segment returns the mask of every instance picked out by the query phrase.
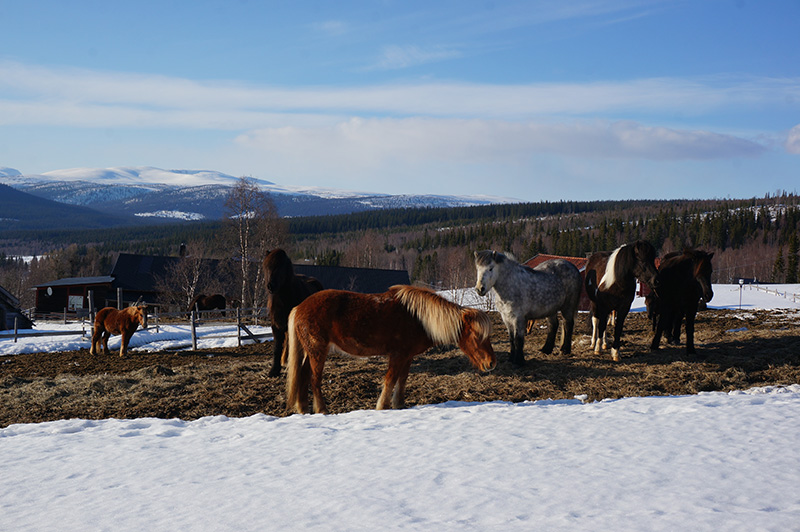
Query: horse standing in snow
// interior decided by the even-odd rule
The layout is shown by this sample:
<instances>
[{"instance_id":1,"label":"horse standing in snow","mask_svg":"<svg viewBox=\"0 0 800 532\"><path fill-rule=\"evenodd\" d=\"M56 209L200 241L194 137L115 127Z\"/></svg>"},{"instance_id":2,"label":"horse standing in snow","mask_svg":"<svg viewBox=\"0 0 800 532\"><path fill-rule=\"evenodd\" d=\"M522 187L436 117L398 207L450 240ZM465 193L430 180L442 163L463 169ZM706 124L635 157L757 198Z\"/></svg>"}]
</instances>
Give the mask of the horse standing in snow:
<instances>
[{"instance_id":1,"label":"horse standing in snow","mask_svg":"<svg viewBox=\"0 0 800 532\"><path fill-rule=\"evenodd\" d=\"M616 312L614 323L614 338L611 348L612 360L619 361L620 341L625 320L635 296L637 278L652 289L655 288L657 271L655 266L656 250L650 243L641 240L631 244L625 244L610 252L598 252L590 256L586 266L585 287L590 300L593 332L591 346L596 355L607 348L606 329L611 313Z\"/></svg>"},{"instance_id":2,"label":"horse standing in snow","mask_svg":"<svg viewBox=\"0 0 800 532\"><path fill-rule=\"evenodd\" d=\"M94 330L92 336L92 344L90 350L90 355L95 355L99 352L102 342L103 353L109 355L108 340L111 335L122 334L120 356L125 356L130 339L140 324L145 327L145 313L146 305L136 304L119 311L112 307L106 307L97 312L94 323Z\"/></svg>"},{"instance_id":3,"label":"horse standing in snow","mask_svg":"<svg viewBox=\"0 0 800 532\"><path fill-rule=\"evenodd\" d=\"M322 285L316 278L294 273L293 265L289 257L283 249L276 249L267 253L263 262L263 266L268 294L268 307L274 339L273 346L273 363L268 375L272 377L280 375L281 369L281 359L288 326L289 315L292 309L310 295L323 289Z\"/></svg>"},{"instance_id":4,"label":"horse standing in snow","mask_svg":"<svg viewBox=\"0 0 800 532\"><path fill-rule=\"evenodd\" d=\"M330 353L338 352L360 357L388 356L388 368L376 409L402 408L407 379L413 357L436 345L456 344L467 356L472 364L482 372L495 368L496 360L490 340L491 322L487 314L479 310L462 307L445 299L428 289L397 284L384 293L367 294L338 290L323 290L312 295L293 309L289 318L288 339L284 356L287 367L286 394L288 406L301 414L308 410L308 387L312 388L315 413L325 413L326 407L321 388L324 363Z\"/></svg>"},{"instance_id":5,"label":"horse standing in snow","mask_svg":"<svg viewBox=\"0 0 800 532\"><path fill-rule=\"evenodd\" d=\"M511 344L510 361L514 366L524 365L524 341L527 321L547 318L549 325L548 334L542 352L550 354L555 346L556 335L559 327L558 312L563 316L564 324L560 349L563 354L570 354L575 317L578 307L582 284L580 273L574 265L565 259L551 259L534 268L528 267L501 253L488 250L474 253L477 273L476 292L483 297L492 288L497 296L496 304L509 334Z\"/></svg>"}]
</instances>

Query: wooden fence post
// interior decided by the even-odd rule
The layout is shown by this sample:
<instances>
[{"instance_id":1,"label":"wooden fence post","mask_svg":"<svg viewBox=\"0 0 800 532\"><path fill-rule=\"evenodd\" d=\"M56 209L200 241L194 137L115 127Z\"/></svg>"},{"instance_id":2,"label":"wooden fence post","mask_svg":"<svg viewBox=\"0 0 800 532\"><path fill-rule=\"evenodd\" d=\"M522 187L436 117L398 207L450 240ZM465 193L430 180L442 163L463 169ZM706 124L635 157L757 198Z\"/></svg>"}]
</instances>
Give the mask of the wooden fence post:
<instances>
[{"instance_id":1,"label":"wooden fence post","mask_svg":"<svg viewBox=\"0 0 800 532\"><path fill-rule=\"evenodd\" d=\"M123 292L121 287L118 287L117 292L117 309L122 311L123 307L123 302L122 300L123 296Z\"/></svg>"},{"instance_id":2,"label":"wooden fence post","mask_svg":"<svg viewBox=\"0 0 800 532\"><path fill-rule=\"evenodd\" d=\"M192 310L191 315L191 328L192 346L192 350L195 351L197 350L197 346L196 325L196 314L194 310Z\"/></svg>"}]
</instances>

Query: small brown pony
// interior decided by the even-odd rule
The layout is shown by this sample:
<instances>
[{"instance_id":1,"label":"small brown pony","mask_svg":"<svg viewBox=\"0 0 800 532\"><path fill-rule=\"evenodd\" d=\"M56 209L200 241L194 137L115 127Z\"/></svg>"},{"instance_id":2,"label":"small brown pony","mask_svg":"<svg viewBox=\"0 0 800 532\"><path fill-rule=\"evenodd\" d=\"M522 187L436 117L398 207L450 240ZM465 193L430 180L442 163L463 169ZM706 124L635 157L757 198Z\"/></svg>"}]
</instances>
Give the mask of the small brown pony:
<instances>
[{"instance_id":1,"label":"small brown pony","mask_svg":"<svg viewBox=\"0 0 800 532\"><path fill-rule=\"evenodd\" d=\"M496 366L496 358L490 341L491 321L484 312L459 306L426 289L398 284L381 294L366 294L337 290L326 290L312 294L290 313L287 345L283 354L287 368L287 405L299 413L308 412L308 387L312 388L315 413L326 413L326 406L321 389L323 368L328 353L337 352L361 357L388 356L388 368L376 409L402 408L407 379L413 357L436 345L457 344L476 368L483 372L491 370Z\"/></svg>"},{"instance_id":2,"label":"small brown pony","mask_svg":"<svg viewBox=\"0 0 800 532\"><path fill-rule=\"evenodd\" d=\"M101 340L104 354L109 355L108 340L111 335L122 334L120 356L126 356L129 341L139 325L145 326L145 311L146 305L133 305L122 310L118 310L112 307L105 307L96 314L90 354L94 355L99 352Z\"/></svg>"}]
</instances>

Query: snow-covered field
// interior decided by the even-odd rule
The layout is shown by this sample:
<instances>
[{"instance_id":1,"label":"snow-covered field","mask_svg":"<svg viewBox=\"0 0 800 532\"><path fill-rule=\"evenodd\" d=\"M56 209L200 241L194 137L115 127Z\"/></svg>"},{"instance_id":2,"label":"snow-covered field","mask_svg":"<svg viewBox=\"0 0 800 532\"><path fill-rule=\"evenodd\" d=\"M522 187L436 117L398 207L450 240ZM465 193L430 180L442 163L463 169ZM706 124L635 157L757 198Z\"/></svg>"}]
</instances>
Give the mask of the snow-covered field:
<instances>
[{"instance_id":1,"label":"snow-covered field","mask_svg":"<svg viewBox=\"0 0 800 532\"><path fill-rule=\"evenodd\" d=\"M800 530L800 384L727 393L703 393L695 396L631 398L584 404L581 400L475 404L453 402L398 411L360 411L337 415L297 415L281 418L259 415L240 419L213 417L199 419L71 420L10 426L0 431L0 530L437 530L710 530ZM743 288L741 309L800 308L800 302ZM739 308L739 286L716 285L712 308ZM0 352L8 354L10 340L0 340ZM158 338L161 346L186 339ZM797 284L782 290L800 294ZM150 332L141 330L133 336L144 339ZM149 343L135 349L161 349Z\"/></svg>"}]
</instances>

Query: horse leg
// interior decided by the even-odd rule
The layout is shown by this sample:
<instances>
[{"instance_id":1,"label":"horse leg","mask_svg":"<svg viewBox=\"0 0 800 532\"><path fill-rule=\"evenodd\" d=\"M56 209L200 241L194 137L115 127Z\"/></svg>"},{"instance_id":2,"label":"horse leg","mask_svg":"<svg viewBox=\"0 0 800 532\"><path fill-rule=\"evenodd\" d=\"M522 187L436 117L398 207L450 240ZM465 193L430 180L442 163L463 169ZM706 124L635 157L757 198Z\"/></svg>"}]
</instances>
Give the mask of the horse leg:
<instances>
[{"instance_id":1,"label":"horse leg","mask_svg":"<svg viewBox=\"0 0 800 532\"><path fill-rule=\"evenodd\" d=\"M272 366L268 374L269 377L275 377L280 375L281 371L281 360L286 334L285 330L273 327L273 334L274 338L273 343L273 359Z\"/></svg>"},{"instance_id":2,"label":"horse leg","mask_svg":"<svg viewBox=\"0 0 800 532\"><path fill-rule=\"evenodd\" d=\"M102 336L102 332L99 327L95 327L95 329L92 335L90 353L90 355L96 355L100 346L100 340Z\"/></svg>"},{"instance_id":3,"label":"horse leg","mask_svg":"<svg viewBox=\"0 0 800 532\"><path fill-rule=\"evenodd\" d=\"M392 409L400 409L405 408L405 394L406 384L410 369L412 357L408 356L406 361L404 361L400 367L399 373L393 394L392 395Z\"/></svg>"},{"instance_id":4,"label":"horse leg","mask_svg":"<svg viewBox=\"0 0 800 532\"><path fill-rule=\"evenodd\" d=\"M314 355L308 355L307 371L304 363L304 373L301 384L306 383L300 390L306 390L305 408L307 408L307 381L306 374L310 373L310 384L313 396L314 406L314 413L326 414L327 410L321 387L322 381L322 375L327 354L324 350L317 350Z\"/></svg>"},{"instance_id":5,"label":"horse leg","mask_svg":"<svg viewBox=\"0 0 800 532\"><path fill-rule=\"evenodd\" d=\"M686 330L686 354L696 354L694 343L694 336L695 314L694 312L688 311L685 316L686 322L685 328Z\"/></svg>"},{"instance_id":6,"label":"horse leg","mask_svg":"<svg viewBox=\"0 0 800 532\"><path fill-rule=\"evenodd\" d=\"M591 316L592 330L592 334L590 347L596 355L600 353L600 344L598 340L599 319L596 315L596 310L593 310Z\"/></svg>"},{"instance_id":7,"label":"horse leg","mask_svg":"<svg viewBox=\"0 0 800 532\"><path fill-rule=\"evenodd\" d=\"M381 410L392 408L402 408L402 406L396 406L395 391L395 387L400 379L407 361L399 360L397 355L392 354L389 357L388 367L385 375L381 394L377 402L376 409Z\"/></svg>"},{"instance_id":8,"label":"horse leg","mask_svg":"<svg viewBox=\"0 0 800 532\"><path fill-rule=\"evenodd\" d=\"M111 333L105 330L102 336L103 351L104 355L109 355L110 353L108 346L108 341L111 335Z\"/></svg>"},{"instance_id":9,"label":"horse leg","mask_svg":"<svg viewBox=\"0 0 800 532\"><path fill-rule=\"evenodd\" d=\"M564 314L562 310L562 316L564 320L562 341L560 347L561 353L565 355L571 354L571 348L575 317L575 313L570 313Z\"/></svg>"},{"instance_id":10,"label":"horse leg","mask_svg":"<svg viewBox=\"0 0 800 532\"><path fill-rule=\"evenodd\" d=\"M592 318L593 332L593 349L595 354L600 354L602 350L607 349L606 332L609 314L606 312L598 309Z\"/></svg>"},{"instance_id":11,"label":"horse leg","mask_svg":"<svg viewBox=\"0 0 800 532\"><path fill-rule=\"evenodd\" d=\"M127 353L127 347L129 339L129 337L127 333L123 332L121 336L120 355L122 357L124 357Z\"/></svg>"},{"instance_id":12,"label":"horse leg","mask_svg":"<svg viewBox=\"0 0 800 532\"><path fill-rule=\"evenodd\" d=\"M614 338L611 350L612 360L615 361L620 361L619 353L622 333L625 320L628 312L624 310L620 310L617 314L615 321L614 334Z\"/></svg>"},{"instance_id":13,"label":"horse leg","mask_svg":"<svg viewBox=\"0 0 800 532\"><path fill-rule=\"evenodd\" d=\"M548 323L548 334L544 345L541 350L544 354L551 354L555 346L555 341L558 330L559 324L557 313L555 313L547 317Z\"/></svg>"},{"instance_id":14,"label":"horse leg","mask_svg":"<svg viewBox=\"0 0 800 532\"><path fill-rule=\"evenodd\" d=\"M659 349L660 345L661 337L665 329L665 325L667 325L669 317L669 312L662 308L657 318L656 327L652 341L650 347L651 351L655 351Z\"/></svg>"}]
</instances>

